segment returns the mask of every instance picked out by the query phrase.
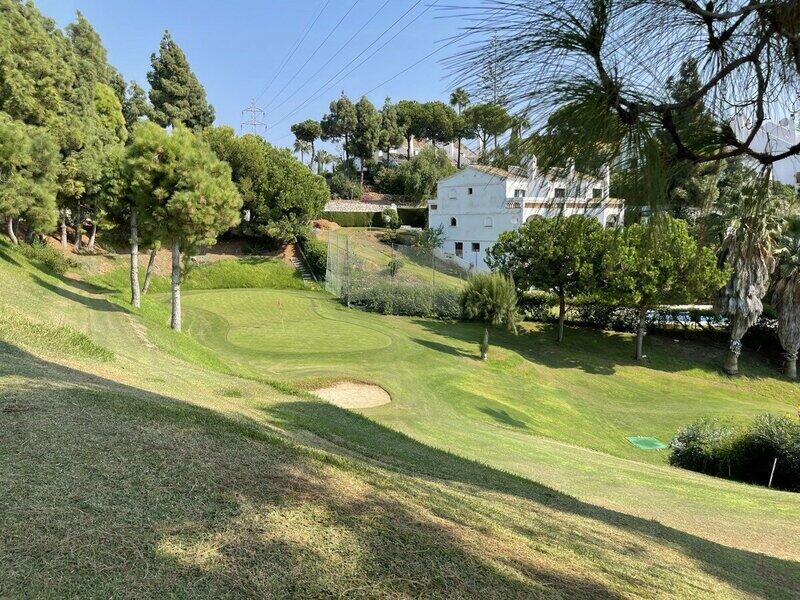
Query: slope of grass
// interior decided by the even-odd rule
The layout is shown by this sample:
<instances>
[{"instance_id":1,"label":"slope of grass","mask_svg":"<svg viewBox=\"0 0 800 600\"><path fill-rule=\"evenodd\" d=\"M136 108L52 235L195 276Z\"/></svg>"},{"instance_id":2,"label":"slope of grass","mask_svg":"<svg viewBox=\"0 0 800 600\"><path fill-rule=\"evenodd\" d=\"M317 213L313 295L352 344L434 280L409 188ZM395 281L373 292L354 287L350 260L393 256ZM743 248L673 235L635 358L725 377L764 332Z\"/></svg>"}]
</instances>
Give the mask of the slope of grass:
<instances>
[{"instance_id":1,"label":"slope of grass","mask_svg":"<svg viewBox=\"0 0 800 600\"><path fill-rule=\"evenodd\" d=\"M386 271L393 255L391 246L378 240L381 231L358 228L341 228L334 233L346 236L349 240L349 251L360 260L366 271L379 272ZM398 276L402 279L412 280L427 283L432 281L432 264L429 255L413 248L401 245L396 245L394 255L402 260L403 265L400 270ZM456 266L443 261L436 261L437 271L435 276L437 285L459 288L463 286L466 275ZM321 239L325 240L327 232L320 232Z\"/></svg>"},{"instance_id":2,"label":"slope of grass","mask_svg":"<svg viewBox=\"0 0 800 600\"><path fill-rule=\"evenodd\" d=\"M280 289L313 289L313 285L306 282L288 265L280 259L251 257L234 260L225 260L208 264L192 265L184 276L181 289L188 290L217 289L271 288ZM129 269L123 267L93 278L92 283L116 290L125 290L130 284ZM171 287L170 278L166 276L154 276L150 289L153 294L170 292ZM145 267L140 269L140 283L144 280Z\"/></svg>"},{"instance_id":3,"label":"slope of grass","mask_svg":"<svg viewBox=\"0 0 800 600\"><path fill-rule=\"evenodd\" d=\"M99 362L45 336L23 348L13 335L0 341L0 597L483 597L487 598L794 597L800 592L796 523L800 520L787 496L758 489L737 517L742 527L751 527L752 542L733 544L631 514L628 506L613 508L563 493L570 484L569 469L561 469L562 483L546 486L436 449L365 418L316 401L303 394L288 394L249 378L237 377L148 345L153 321L76 279L52 277L9 254L0 247L0 307L24 312L27 319L46 328L28 332L33 339L52 326L69 326L116 355L113 361ZM619 488L634 491L628 466L640 464L574 448L574 461L585 459L586 479L620 467ZM697 488L720 491L719 507L724 510L734 486L696 475ZM771 538L786 538L770 547L759 537L765 512L774 518ZM542 456L533 456L545 472L557 470L542 446ZM317 305L306 317L328 302L322 296L308 294ZM686 484L679 472L674 487ZM319 363L322 352L306 360Z\"/></svg>"},{"instance_id":4,"label":"slope of grass","mask_svg":"<svg viewBox=\"0 0 800 600\"><path fill-rule=\"evenodd\" d=\"M665 466L666 453L641 451L626 441L626 436L649 435L668 440L681 425L706 414L745 420L761 412L784 413L793 410L798 400L798 388L773 376L772 368L747 355L742 362L751 376L732 380L716 373L717 354L704 347L656 337L650 340L650 362L643 367L630 360L630 336L571 330L564 346L554 345L551 330L535 328L518 337L494 331L489 363L478 360L479 326L381 316L347 309L320 293L261 290L192 292L185 298L190 333L226 360L237 373L287 379L304 387L327 380L348 379L375 382L392 394L392 404L364 411L369 418L427 444L545 483L587 500L740 546L800 554L800 545L770 534L800 516L800 497L712 479ZM327 414L305 411L295 416L297 426L344 443L352 442L360 452L382 454L386 442L356 428L336 428ZM791 526L796 535L800 535L800 524Z\"/></svg>"}]
</instances>

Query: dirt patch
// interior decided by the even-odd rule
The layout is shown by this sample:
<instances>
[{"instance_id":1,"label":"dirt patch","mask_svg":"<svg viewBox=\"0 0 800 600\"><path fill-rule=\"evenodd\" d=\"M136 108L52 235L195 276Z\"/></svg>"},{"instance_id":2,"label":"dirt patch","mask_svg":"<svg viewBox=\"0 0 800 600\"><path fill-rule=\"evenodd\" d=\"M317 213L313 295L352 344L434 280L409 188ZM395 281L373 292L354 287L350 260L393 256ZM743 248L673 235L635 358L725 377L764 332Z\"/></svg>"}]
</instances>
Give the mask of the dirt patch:
<instances>
[{"instance_id":1,"label":"dirt patch","mask_svg":"<svg viewBox=\"0 0 800 600\"><path fill-rule=\"evenodd\" d=\"M322 230L337 230L341 228L337 223L328 220L322 219L318 219L314 221L314 228Z\"/></svg>"},{"instance_id":2,"label":"dirt patch","mask_svg":"<svg viewBox=\"0 0 800 600\"><path fill-rule=\"evenodd\" d=\"M391 396L382 388L375 385L350 382L341 382L334 385L318 389L313 392L317 396L341 408L350 409L361 409L381 406L391 402Z\"/></svg>"}]
</instances>

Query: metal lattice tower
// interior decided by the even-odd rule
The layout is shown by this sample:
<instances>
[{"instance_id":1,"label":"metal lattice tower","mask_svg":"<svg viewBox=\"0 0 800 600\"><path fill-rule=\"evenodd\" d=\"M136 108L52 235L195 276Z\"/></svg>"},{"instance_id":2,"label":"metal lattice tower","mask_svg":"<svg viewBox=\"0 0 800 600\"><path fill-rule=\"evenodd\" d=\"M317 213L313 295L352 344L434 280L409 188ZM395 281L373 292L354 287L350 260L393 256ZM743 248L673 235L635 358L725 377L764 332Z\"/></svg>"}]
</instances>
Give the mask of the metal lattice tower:
<instances>
[{"instance_id":1,"label":"metal lattice tower","mask_svg":"<svg viewBox=\"0 0 800 600\"><path fill-rule=\"evenodd\" d=\"M255 99L253 99L248 107L242 111L241 116L240 131L244 132L246 127L248 132L256 135L263 134L266 130L265 111L262 109L256 106Z\"/></svg>"}]
</instances>

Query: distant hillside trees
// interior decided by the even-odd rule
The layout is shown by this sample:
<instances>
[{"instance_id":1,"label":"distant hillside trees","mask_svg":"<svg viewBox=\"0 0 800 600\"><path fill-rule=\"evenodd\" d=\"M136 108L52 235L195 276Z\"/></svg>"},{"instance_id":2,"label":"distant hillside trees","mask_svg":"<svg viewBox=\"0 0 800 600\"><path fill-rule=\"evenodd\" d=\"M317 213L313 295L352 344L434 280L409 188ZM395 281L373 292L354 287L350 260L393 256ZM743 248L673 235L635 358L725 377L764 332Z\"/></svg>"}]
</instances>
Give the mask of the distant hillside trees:
<instances>
[{"instance_id":1,"label":"distant hillside trees","mask_svg":"<svg viewBox=\"0 0 800 600\"><path fill-rule=\"evenodd\" d=\"M325 180L300 163L286 150L277 149L258 136L248 135L237 137L233 129L226 127L208 129L203 135L219 158L231 166L233 179L242 197L244 211L250 216L240 226L241 232L247 236L268 238L280 241L290 241L308 228L312 220L319 216L330 196Z\"/></svg>"}]
</instances>

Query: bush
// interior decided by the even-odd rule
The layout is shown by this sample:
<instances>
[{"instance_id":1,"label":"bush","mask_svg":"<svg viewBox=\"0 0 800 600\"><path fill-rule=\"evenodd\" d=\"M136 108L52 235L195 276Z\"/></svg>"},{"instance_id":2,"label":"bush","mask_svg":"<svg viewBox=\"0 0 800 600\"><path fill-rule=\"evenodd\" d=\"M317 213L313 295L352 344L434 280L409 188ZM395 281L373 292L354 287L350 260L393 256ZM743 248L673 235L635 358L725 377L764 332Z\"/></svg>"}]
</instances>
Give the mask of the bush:
<instances>
[{"instance_id":1,"label":"bush","mask_svg":"<svg viewBox=\"0 0 800 600\"><path fill-rule=\"evenodd\" d=\"M299 238L299 243L310 269L319 282L325 279L327 268L327 244L313 235L313 233L309 233Z\"/></svg>"},{"instance_id":2,"label":"bush","mask_svg":"<svg viewBox=\"0 0 800 600\"><path fill-rule=\"evenodd\" d=\"M344 174L340 172L336 172L327 180L332 196L338 198L351 200L361 198L361 189L358 183L350 179Z\"/></svg>"},{"instance_id":3,"label":"bush","mask_svg":"<svg viewBox=\"0 0 800 600\"><path fill-rule=\"evenodd\" d=\"M380 164L375 167L373 179L376 190L384 194L397 195L402 195L404 192L404 182L397 167Z\"/></svg>"},{"instance_id":4,"label":"bush","mask_svg":"<svg viewBox=\"0 0 800 600\"><path fill-rule=\"evenodd\" d=\"M44 269L56 274L62 275L71 269L77 268L78 264L73 260L66 256L64 256L60 250L44 243L37 242L30 244L22 244L16 247L17 251L28 260Z\"/></svg>"},{"instance_id":5,"label":"bush","mask_svg":"<svg viewBox=\"0 0 800 600\"><path fill-rule=\"evenodd\" d=\"M430 285L412 282L369 278L354 283L350 291L350 299L352 303L374 312L402 316L432 317L444 320L455 320L461 317L459 290L443 287L432 289Z\"/></svg>"},{"instance_id":6,"label":"bush","mask_svg":"<svg viewBox=\"0 0 800 600\"><path fill-rule=\"evenodd\" d=\"M786 416L780 417L766 414L758 416L748 427L738 428L723 425L712 419L701 420L679 431L671 443L670 464L710 475L728 478L760 485L767 485L776 457L777 463L772 486L781 489L800 492L800 421Z\"/></svg>"},{"instance_id":7,"label":"bush","mask_svg":"<svg viewBox=\"0 0 800 600\"><path fill-rule=\"evenodd\" d=\"M383 226L380 215L373 212L327 212L322 214L321 218L328 220L337 224L342 227L370 227L374 226L379 227Z\"/></svg>"}]
</instances>

